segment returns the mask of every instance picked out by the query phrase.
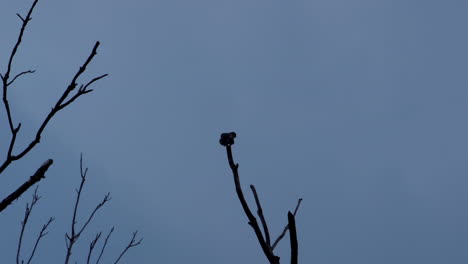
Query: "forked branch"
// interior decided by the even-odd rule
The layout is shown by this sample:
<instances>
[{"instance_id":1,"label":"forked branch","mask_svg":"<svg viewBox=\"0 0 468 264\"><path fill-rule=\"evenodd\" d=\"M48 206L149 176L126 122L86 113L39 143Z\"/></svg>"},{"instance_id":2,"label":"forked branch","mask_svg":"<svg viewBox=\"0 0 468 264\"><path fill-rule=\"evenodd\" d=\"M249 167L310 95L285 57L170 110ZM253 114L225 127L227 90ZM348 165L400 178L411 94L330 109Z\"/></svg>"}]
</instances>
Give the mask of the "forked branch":
<instances>
[{"instance_id":1,"label":"forked branch","mask_svg":"<svg viewBox=\"0 0 468 264\"><path fill-rule=\"evenodd\" d=\"M38 187L36 187L32 197L31 203L26 205L25 213L22 221L21 222L21 229L17 248L16 261L17 264L23 264L24 260L20 261L21 255L21 251L24 233L30 216L32 211L36 204L41 198L37 193ZM30 264L35 254L37 248L42 238L48 234L47 229L54 220L52 216L45 225L44 224L36 239L33 249L26 264Z\"/></svg>"},{"instance_id":2,"label":"forked branch","mask_svg":"<svg viewBox=\"0 0 468 264\"><path fill-rule=\"evenodd\" d=\"M87 67L91 62L97 53L97 50L100 44L99 41L96 42L90 54L83 64L81 65L64 91L41 124L30 143L16 154L13 153L15 148L16 139L21 127L21 123L15 124L8 97L9 87L20 77L27 74L36 72L32 70L23 71L15 75L12 79L11 74L15 57L22 41L24 33L29 21L32 19L31 16L38 0L35 0L31 6L27 14L24 18L21 15L17 14L22 21L22 25L16 42L9 57L6 72L0 76L2 82L3 96L3 102L9 126L11 137L7 153L6 154L6 158L0 166L0 174L14 161L19 160L27 154L40 142L42 133L45 129L52 118L60 111L72 103L78 98L85 94L89 93L93 91L89 86L101 79L107 76L107 74L100 75L81 85L80 86L72 96L71 94L78 85L78 80L82 74L86 71Z\"/></svg>"},{"instance_id":3,"label":"forked branch","mask_svg":"<svg viewBox=\"0 0 468 264\"><path fill-rule=\"evenodd\" d=\"M257 221L244 197L240 182L240 179L238 171L239 165L234 162L232 151L232 146L237 133L233 132L221 134L220 144L226 147L228 162L233 174L236 191L238 198L249 221L249 225L253 228L262 249L270 264L279 264L280 258L273 253L274 248L284 235L289 228L290 232L294 232L294 234L291 233L291 253L296 257L292 258L293 264L297 264L297 240L294 217L298 209L302 199L300 199L292 216L292 220L288 215L289 220L288 224L278 239L274 243L272 247L270 244L270 235L268 227L258 195L254 185L250 185L252 192L254 196L257 208L257 213L263 226L263 233ZM294 239L295 243L292 243Z\"/></svg>"},{"instance_id":4,"label":"forked branch","mask_svg":"<svg viewBox=\"0 0 468 264\"><path fill-rule=\"evenodd\" d=\"M66 245L67 250L66 251L65 264L69 263L72 254L73 248L75 244L81 236L97 213L106 203L110 201L110 193L106 194L101 202L97 204L95 208L84 222L81 227L77 227L77 220L78 210L83 192L85 183L86 182L88 169L83 167L83 158L81 154L80 161L80 174L81 180L79 188L76 191L77 195L75 200L75 204L74 206L70 233L66 233L65 237ZM121 253L115 263L117 263L130 248L137 246L141 243L142 239L136 240L137 231L135 231L132 238L129 243ZM87 263L90 263L93 252L97 245L99 241L102 234L101 230L90 243L89 248L87 259ZM111 235L114 231L114 227L112 227L103 243L100 253L95 263L98 264L102 257Z\"/></svg>"},{"instance_id":5,"label":"forked branch","mask_svg":"<svg viewBox=\"0 0 468 264\"><path fill-rule=\"evenodd\" d=\"M81 228L76 227L78 221L76 221L79 204L83 189L85 183L88 170L83 168L83 160L81 154L80 161L80 172L81 180L79 188L76 192L77 194L74 207L70 234L66 233L65 235L67 251L66 250L65 264L68 264L71 256L74 245L93 218L98 210L107 203L110 199L110 193L106 194L102 201L97 205L84 223Z\"/></svg>"},{"instance_id":6,"label":"forked branch","mask_svg":"<svg viewBox=\"0 0 468 264\"><path fill-rule=\"evenodd\" d=\"M130 241L123 251L121 253L117 259L114 263L115 264L117 264L129 249L133 247L137 246L142 242L143 238L140 238L137 242L136 237L139 231L134 231L132 237Z\"/></svg>"},{"instance_id":7,"label":"forked branch","mask_svg":"<svg viewBox=\"0 0 468 264\"><path fill-rule=\"evenodd\" d=\"M285 235L286 233L289 229L289 224L287 224L284 228L280 235L278 237L275 241L272 246L272 249L276 249L275 248L281 240ZM302 201L302 198L299 198L295 209L293 215L296 216L296 214L299 208Z\"/></svg>"}]
</instances>

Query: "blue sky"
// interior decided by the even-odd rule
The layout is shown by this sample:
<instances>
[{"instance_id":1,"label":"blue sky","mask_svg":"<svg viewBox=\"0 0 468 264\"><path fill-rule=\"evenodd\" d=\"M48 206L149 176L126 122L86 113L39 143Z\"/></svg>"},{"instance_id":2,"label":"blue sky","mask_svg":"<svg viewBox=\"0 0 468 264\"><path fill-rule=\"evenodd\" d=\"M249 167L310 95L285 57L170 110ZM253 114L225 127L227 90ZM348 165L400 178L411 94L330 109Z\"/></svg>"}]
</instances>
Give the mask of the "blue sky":
<instances>
[{"instance_id":1,"label":"blue sky","mask_svg":"<svg viewBox=\"0 0 468 264\"><path fill-rule=\"evenodd\" d=\"M109 190L114 199L98 216L74 254L79 264L83 261L88 243L96 231L116 226L115 236L106 257L115 256L136 228L144 237L144 244L129 252L123 263L267 263L237 199L223 148L218 143L219 133L234 130L239 134L233 152L240 165L241 180L252 203L248 185L256 184L273 234L278 234L286 222L286 212L294 208L297 198L305 198L297 218L301 263L389 263L455 264L468 262L468 192L468 139L468 73L467 1L385 1L355 0L279 1L273 0L201 1L65 1L39 1L14 68L16 72L36 68L36 73L19 81L10 93L15 118L23 123L22 142L26 142L52 105L97 40L103 42L85 78L109 72L109 77L94 85L95 91L59 114L46 130L41 143L25 161L18 162L2 175L2 196L26 179L47 157L56 160L39 187L43 197L30 226L35 232L50 215L58 218L40 248L36 263L58 263L65 257L64 232L68 231L75 186L79 184L78 165L80 152L84 152L90 179L83 207L83 215ZM24 13L31 1L9 1L0 7L0 66L5 70L5 61L20 26L16 13ZM2 214L3 235L0 239L5 260L13 259L20 218L30 193ZM289 261L287 242L277 251L284 263Z\"/></svg>"}]
</instances>

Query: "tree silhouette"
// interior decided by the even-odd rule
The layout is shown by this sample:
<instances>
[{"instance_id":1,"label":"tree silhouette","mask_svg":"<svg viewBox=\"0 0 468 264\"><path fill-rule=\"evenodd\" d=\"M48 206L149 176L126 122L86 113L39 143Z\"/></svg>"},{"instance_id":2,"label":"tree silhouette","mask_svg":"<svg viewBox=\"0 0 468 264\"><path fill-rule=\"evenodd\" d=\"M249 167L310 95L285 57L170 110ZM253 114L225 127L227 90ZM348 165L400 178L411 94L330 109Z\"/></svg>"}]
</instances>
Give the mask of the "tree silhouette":
<instances>
[{"instance_id":1,"label":"tree silhouette","mask_svg":"<svg viewBox=\"0 0 468 264\"><path fill-rule=\"evenodd\" d=\"M18 146L17 140L21 133L21 123L15 120L9 100L9 90L17 80L35 72L34 70L15 71L15 59L21 46L25 32L31 20L34 9L39 1L34 0L25 15L16 14L22 23L16 40L6 62L6 70L0 73L3 107L5 114L7 126L1 126L7 128L7 132L10 136L8 147L5 152L6 158L0 162L0 176L6 177L5 170L18 161L25 159L30 152L40 143L42 134L54 117L62 110L72 105L84 95L92 92L91 86L96 82L106 77L106 73L85 81L81 81L83 74L96 55L100 42L96 42L86 60L82 63L52 107L50 111L44 118L38 129L34 132L35 136L24 146ZM43 237L47 235L49 227L54 221L53 216L44 224L38 235L27 261L23 259L21 250L24 242L23 238L32 212L40 198L37 186L38 182L45 178L46 172L53 163L53 159L47 159L35 172L32 176L26 178L23 184L14 190L10 190L8 195L0 202L0 212L6 209L32 187L36 185L31 202L26 205L25 213L21 224L16 257L16 263L31 263L40 242ZM65 263L69 263L73 247L96 214L110 199L110 193L106 194L103 199L94 209L83 224L79 228L76 217L88 170L83 168L83 161L81 157L80 162L80 170L81 182L79 187L76 191L76 199L73 207L73 215L70 232L66 234L66 246ZM142 239L137 239L137 232L134 232L131 240L116 259L114 263L118 263L129 249L140 244ZM91 260L92 253L100 239L102 231L91 241L87 258L88 264ZM103 243L96 264L100 261L114 228L112 227Z\"/></svg>"}]
</instances>

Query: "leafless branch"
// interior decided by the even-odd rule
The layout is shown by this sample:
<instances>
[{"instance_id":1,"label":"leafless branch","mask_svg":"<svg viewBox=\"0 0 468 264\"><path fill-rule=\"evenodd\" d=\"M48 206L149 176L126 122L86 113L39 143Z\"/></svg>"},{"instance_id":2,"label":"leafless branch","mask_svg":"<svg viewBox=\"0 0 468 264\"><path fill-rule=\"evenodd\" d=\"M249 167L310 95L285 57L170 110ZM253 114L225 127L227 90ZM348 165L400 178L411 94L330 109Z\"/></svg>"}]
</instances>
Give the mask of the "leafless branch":
<instances>
[{"instance_id":1,"label":"leafless branch","mask_svg":"<svg viewBox=\"0 0 468 264\"><path fill-rule=\"evenodd\" d=\"M94 90L87 90L87 87L93 83L109 75L107 74L106 74L96 77L89 82L85 85L83 85L79 88L77 93L68 100L60 105L60 109L62 109L69 105L69 104L73 102L79 97L82 95L92 92Z\"/></svg>"},{"instance_id":2,"label":"leafless branch","mask_svg":"<svg viewBox=\"0 0 468 264\"><path fill-rule=\"evenodd\" d=\"M92 91L93 90L87 88L95 82L107 76L106 74L93 78L92 80L81 86L74 95L69 98L69 94L76 88L79 77L85 72L87 67L97 53L97 49L100 43L96 42L90 54L86 60L75 74L70 83L49 113L45 118L38 130L36 132L35 138L18 154L14 154L13 152L19 130L20 131L21 123L15 126L8 99L8 87L18 78L23 75L35 72L31 70L24 71L16 75L10 80L13 62L22 41L26 27L31 19L31 16L38 0L35 0L32 4L25 18L18 14L16 15L22 20L22 25L16 42L9 57L6 72L0 75L2 83L3 93L3 102L5 109L11 134L11 138L8 149L5 161L0 165L0 174L14 161L19 160L35 147L40 141L42 133L50 121L58 112L66 107L73 102L79 97Z\"/></svg>"},{"instance_id":3,"label":"leafless branch","mask_svg":"<svg viewBox=\"0 0 468 264\"><path fill-rule=\"evenodd\" d=\"M83 160L81 154L80 161L80 171L81 181L80 186L78 190L76 190L77 194L74 207L70 234L66 233L66 245L67 249L65 261L65 264L68 264L72 251L74 244L78 239L91 221L98 210L110 200L110 193L107 193L104 198L95 208L90 215L81 228L76 228L77 220L76 222L77 212L81 196L86 178L88 168L83 169Z\"/></svg>"},{"instance_id":4,"label":"leafless branch","mask_svg":"<svg viewBox=\"0 0 468 264\"><path fill-rule=\"evenodd\" d=\"M94 249L102 233L103 232L98 232L95 237L91 242L89 248L89 250L87 260L87 264L91 263L90 262L91 256Z\"/></svg>"},{"instance_id":5,"label":"leafless branch","mask_svg":"<svg viewBox=\"0 0 468 264\"><path fill-rule=\"evenodd\" d=\"M32 196L31 204L27 203L26 206L25 213L22 221L21 222L21 229L18 244L16 258L16 264L20 264L20 254L22 245L22 241L25 229L27 224L32 210L41 197L37 194L38 187L36 187L34 192Z\"/></svg>"},{"instance_id":6,"label":"leafless branch","mask_svg":"<svg viewBox=\"0 0 468 264\"><path fill-rule=\"evenodd\" d=\"M291 256L291 264L297 264L298 262L298 245L296 227L295 221L295 217L289 210L288 215L288 222L290 238Z\"/></svg>"},{"instance_id":7,"label":"leafless branch","mask_svg":"<svg viewBox=\"0 0 468 264\"><path fill-rule=\"evenodd\" d=\"M46 231L48 227L54 220L54 218L52 217L50 217L47 223L43 225L43 226L36 240L34 247L28 260L27 264L30 264L35 253L39 243L42 238L48 234Z\"/></svg>"},{"instance_id":8,"label":"leafless branch","mask_svg":"<svg viewBox=\"0 0 468 264\"><path fill-rule=\"evenodd\" d=\"M53 160L49 159L41 165L41 167L24 183L16 190L7 197L1 202L0 203L0 212L2 211L10 205L13 201L17 199L27 190L42 179L45 178L45 173L53 162Z\"/></svg>"},{"instance_id":9,"label":"leafless branch","mask_svg":"<svg viewBox=\"0 0 468 264\"><path fill-rule=\"evenodd\" d=\"M3 92L3 102L5 109L9 125L10 131L12 135L6 161L4 163L0 168L0 175L10 162L12 150L16 139L16 135L20 129L21 123L15 128L8 99L8 86L14 82L17 78L26 73L21 73L15 76L11 81L9 80L12 68L13 61L15 56L22 41L23 36L28 23L31 19L32 13L38 1L39 0L35 0L31 6L26 16L26 18L22 18L19 14L17 14L22 21L22 25L18 37L10 55L8 61L7 69L5 73L1 75Z\"/></svg>"},{"instance_id":10,"label":"leafless branch","mask_svg":"<svg viewBox=\"0 0 468 264\"><path fill-rule=\"evenodd\" d=\"M78 79L85 71L88 65L97 53L97 49L101 43L98 40L94 46L91 53L84 63L79 69L72 79L70 83L49 113L46 117L37 131L35 138L31 141L27 147L23 149L20 153L16 155L12 154L13 147L16 139L16 135L19 131L20 125L16 128L14 128L10 117L9 119L10 123L10 129L12 132L12 139L10 143L9 152L5 161L0 167L0 174L8 167L10 163L23 157L37 145L40 141L42 133L51 119L60 111L76 100L79 97L92 91L92 90L87 89L91 84L107 76L106 74L96 77L84 85L82 85L72 97L68 99L70 93L76 88ZM6 88L4 88L4 101L6 106L9 104L6 98ZM3 78L4 87L8 83L7 74ZM7 115L10 112L9 107L7 107Z\"/></svg>"},{"instance_id":11,"label":"leafless branch","mask_svg":"<svg viewBox=\"0 0 468 264\"><path fill-rule=\"evenodd\" d=\"M238 169L239 165L234 162L231 146L234 144L234 139L237 135L233 132L229 133L223 133L221 136L220 143L226 147L226 150L229 164L233 174L234 178L235 186L238 197L244 211L249 221L249 225L253 228L261 247L265 255L271 264L279 264L279 257L275 256L270 246L266 242L264 238L261 230L255 217L252 213L246 201L241 187L239 174Z\"/></svg>"},{"instance_id":12,"label":"leafless branch","mask_svg":"<svg viewBox=\"0 0 468 264\"><path fill-rule=\"evenodd\" d=\"M4 89L6 88L5 85L7 86L9 82L8 81L11 71L14 58L20 45L22 41L23 35L28 23L32 18L31 17L33 11L38 1L39 0L35 0L31 6L26 16L26 18L22 18L21 15L17 14L23 22L17 40L11 53L8 62L7 70L5 74L3 74ZM4 95L6 93L5 89L4 91Z\"/></svg>"},{"instance_id":13,"label":"leafless branch","mask_svg":"<svg viewBox=\"0 0 468 264\"><path fill-rule=\"evenodd\" d=\"M36 71L34 70L26 70L28 71L24 71L16 75L8 84L9 87L15 80L23 75L30 73L34 73Z\"/></svg>"},{"instance_id":14,"label":"leafless branch","mask_svg":"<svg viewBox=\"0 0 468 264\"><path fill-rule=\"evenodd\" d=\"M81 234L82 233L93 218L96 212L106 203L111 200L110 195L110 193L107 193L104 197L102 201L97 205L90 215L85 223L82 227L77 234L79 237Z\"/></svg>"},{"instance_id":15,"label":"leafless branch","mask_svg":"<svg viewBox=\"0 0 468 264\"><path fill-rule=\"evenodd\" d=\"M124 250L122 252L114 263L115 264L117 264L123 256L128 250L129 249L133 247L137 246L142 242L143 238L141 238L137 243L135 239L137 235L138 231L134 231L136 232L133 232L133 235L131 240Z\"/></svg>"},{"instance_id":16,"label":"leafless branch","mask_svg":"<svg viewBox=\"0 0 468 264\"><path fill-rule=\"evenodd\" d=\"M257 213L261 221L263 228L265 236L265 241L268 246L270 246L270 236L268 228L267 223L263 214L263 212L259 198L254 185L250 185L250 187L252 191L256 202L257 208Z\"/></svg>"},{"instance_id":17,"label":"leafless branch","mask_svg":"<svg viewBox=\"0 0 468 264\"><path fill-rule=\"evenodd\" d=\"M114 230L114 227L112 227L107 236L102 247L100 254L96 262L96 264L98 264L102 256L107 245L109 239Z\"/></svg>"},{"instance_id":18,"label":"leafless branch","mask_svg":"<svg viewBox=\"0 0 468 264\"><path fill-rule=\"evenodd\" d=\"M273 250L285 235L289 228L289 225L286 225L281 233L275 241L272 246L272 248ZM302 201L302 198L299 198L296 207L293 214L295 216L299 208Z\"/></svg>"},{"instance_id":19,"label":"leafless branch","mask_svg":"<svg viewBox=\"0 0 468 264\"><path fill-rule=\"evenodd\" d=\"M228 162L233 174L236 190L239 200L252 228L253 228L259 242L265 255L271 264L279 264L280 258L273 253L274 249L278 243L286 233L290 225L294 225L289 232L293 232L291 240L291 252L294 260L293 264L297 264L297 236L295 226L294 217L298 210L302 199L299 199L294 214L288 213L293 216L288 218L288 223L279 237L273 244L273 246L270 245L270 234L268 228L267 222L263 214L263 210L261 205L260 200L254 185L249 185L252 191L254 196L257 208L257 213L261 221L265 238L264 238L261 230L255 217L252 213L246 201L242 191L238 169L239 165L234 162L232 151L232 146L236 137L236 132L231 132L229 133L222 133L219 142L222 146L226 147ZM295 239L295 245L293 242Z\"/></svg>"}]
</instances>

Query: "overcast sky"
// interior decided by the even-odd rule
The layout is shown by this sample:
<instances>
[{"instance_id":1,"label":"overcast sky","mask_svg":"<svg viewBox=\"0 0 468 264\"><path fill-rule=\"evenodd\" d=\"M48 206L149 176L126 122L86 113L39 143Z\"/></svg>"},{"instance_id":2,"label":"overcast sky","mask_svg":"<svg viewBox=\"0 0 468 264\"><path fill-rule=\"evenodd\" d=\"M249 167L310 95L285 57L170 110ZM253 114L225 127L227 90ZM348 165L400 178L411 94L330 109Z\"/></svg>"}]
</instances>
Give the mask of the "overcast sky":
<instances>
[{"instance_id":1,"label":"overcast sky","mask_svg":"<svg viewBox=\"0 0 468 264\"><path fill-rule=\"evenodd\" d=\"M267 263L236 197L224 149L218 143L220 132L237 131L238 137L233 149L247 198L254 205L247 185L256 184L274 237L282 230L298 198L305 199L297 216L300 262L331 264L414 264L467 263L468 257L468 72L467 1L438 1L312 0L308 1L246 0L199 0L73 1L45 0L39 2L14 65L14 73L35 68L36 73L19 80L9 93L15 120L22 123L21 145L27 143L98 39L102 44L82 81L109 72L109 77L95 84L95 90L58 114L45 131L41 143L25 160L18 161L2 174L2 198L22 183L49 157L55 161L40 184L39 192L43 197L32 216L29 235L35 234L50 215L57 218L37 252L36 263L61 263L65 255L64 235L70 228L74 190L79 184L79 156L83 151L89 177L80 214L83 219L108 190L113 199L99 214L78 243L72 259L84 264L89 242L97 231L117 227L103 263L111 263L136 229L144 237L143 244L129 252L122 263ZM20 26L16 13L24 14L32 0L5 1L0 4L0 65L2 73ZM2 262L13 263L22 214L31 195L30 191L1 214L2 234L0 240ZM284 264L290 262L287 237L278 250ZM7 124L2 111L2 150L8 138ZM24 246L26 252L33 242L30 237Z\"/></svg>"}]
</instances>

